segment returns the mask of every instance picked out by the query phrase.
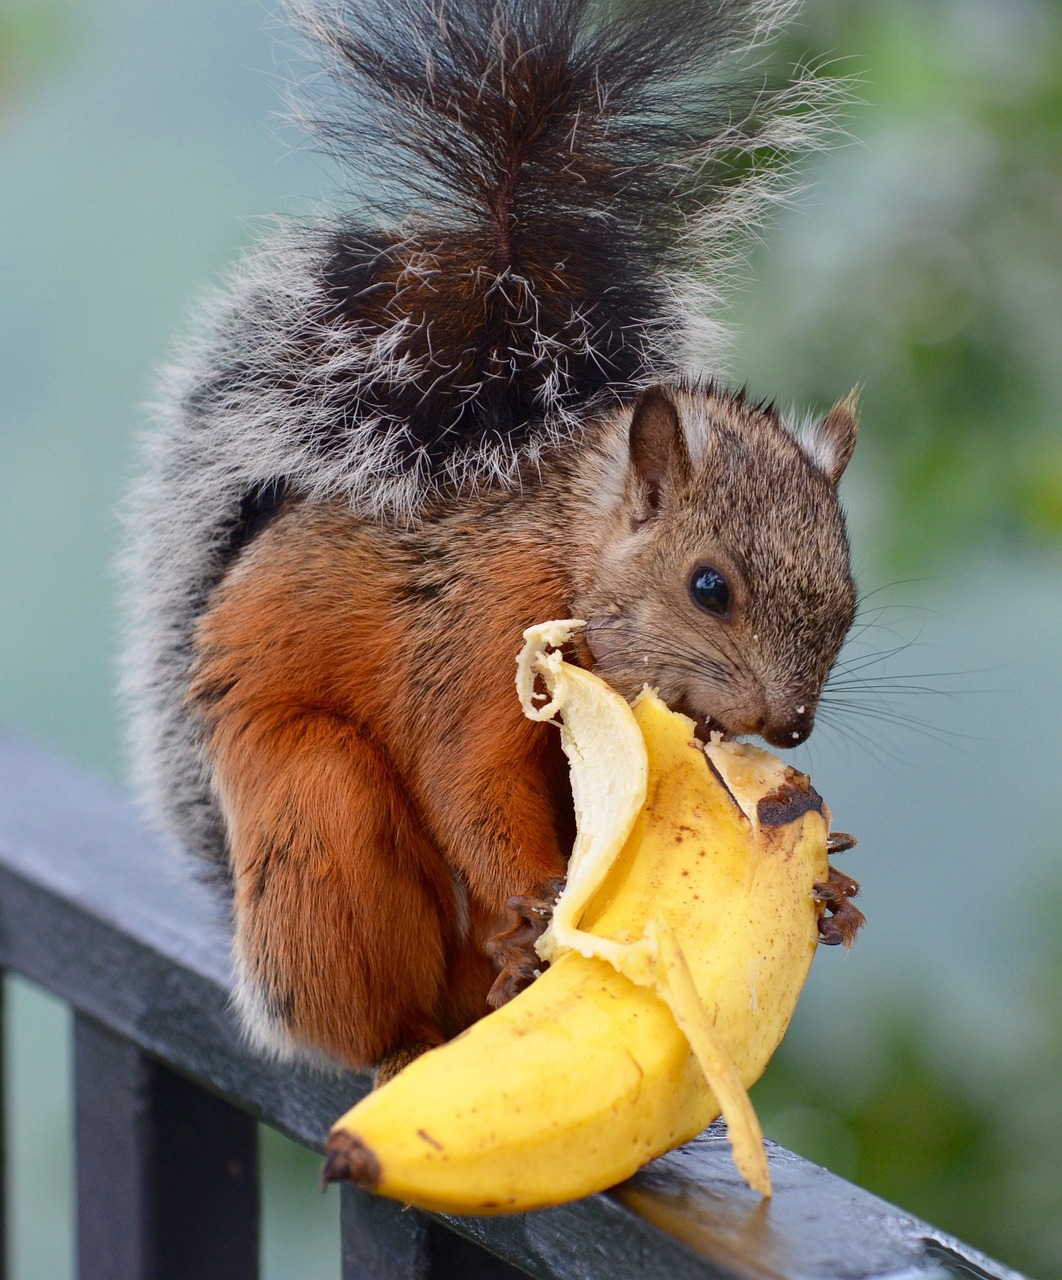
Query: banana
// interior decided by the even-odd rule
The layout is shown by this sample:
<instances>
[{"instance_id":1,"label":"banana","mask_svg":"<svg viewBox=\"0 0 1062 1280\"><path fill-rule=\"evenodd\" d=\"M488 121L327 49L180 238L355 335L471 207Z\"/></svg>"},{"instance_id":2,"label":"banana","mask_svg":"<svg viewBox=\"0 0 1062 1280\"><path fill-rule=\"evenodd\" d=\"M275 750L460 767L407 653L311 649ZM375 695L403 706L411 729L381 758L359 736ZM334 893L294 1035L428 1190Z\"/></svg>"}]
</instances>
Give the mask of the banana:
<instances>
[{"instance_id":1,"label":"banana","mask_svg":"<svg viewBox=\"0 0 1062 1280\"><path fill-rule=\"evenodd\" d=\"M862 918L846 901L856 888L845 876L841 891L827 863L828 811L805 777L752 745L715 741L702 748L687 717L672 712L647 688L632 707L596 676L564 663L557 650L577 623L550 623L528 631L516 681L527 715L558 721L571 770L578 831L565 887L537 949L549 966L528 989L448 1043L423 1055L337 1120L327 1144L326 1180L348 1178L363 1188L434 1211L464 1214L506 1213L558 1204L614 1185L654 1157L693 1137L722 1112L727 1120L735 1163L750 1185L769 1196L770 1181L760 1128L746 1090L759 1077L787 1027L816 950L824 902L841 922L846 943Z\"/></svg>"}]
</instances>

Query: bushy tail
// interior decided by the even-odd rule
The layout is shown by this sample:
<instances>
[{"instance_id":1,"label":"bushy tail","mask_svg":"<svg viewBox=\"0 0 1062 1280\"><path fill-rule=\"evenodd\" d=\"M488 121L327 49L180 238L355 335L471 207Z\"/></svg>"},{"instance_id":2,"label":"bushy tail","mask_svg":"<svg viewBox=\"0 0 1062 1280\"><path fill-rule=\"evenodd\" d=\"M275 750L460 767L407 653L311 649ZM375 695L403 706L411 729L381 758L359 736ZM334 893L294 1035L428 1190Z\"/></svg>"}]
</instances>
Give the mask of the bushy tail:
<instances>
[{"instance_id":1,"label":"bushy tail","mask_svg":"<svg viewBox=\"0 0 1062 1280\"><path fill-rule=\"evenodd\" d=\"M474 471L489 453L506 460L571 427L582 412L684 369L704 330L698 328L726 276L736 233L747 232L779 190L778 170L821 135L838 83L803 74L772 90L747 72L748 57L788 15L794 0L628 0L608 6L573 0L294 0L295 23L324 54L338 97L310 123L375 195L380 231L338 231L329 279L337 311L375 353L358 382L364 408L422 464Z\"/></svg>"}]
</instances>

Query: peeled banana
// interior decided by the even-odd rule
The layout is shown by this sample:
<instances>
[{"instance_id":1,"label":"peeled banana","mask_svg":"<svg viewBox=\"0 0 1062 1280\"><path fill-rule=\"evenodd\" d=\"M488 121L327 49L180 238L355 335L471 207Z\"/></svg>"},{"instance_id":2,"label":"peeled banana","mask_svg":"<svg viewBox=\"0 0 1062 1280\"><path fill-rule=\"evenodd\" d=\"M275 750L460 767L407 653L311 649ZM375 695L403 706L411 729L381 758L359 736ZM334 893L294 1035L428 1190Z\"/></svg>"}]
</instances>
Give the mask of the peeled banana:
<instances>
[{"instance_id":1,"label":"peeled banana","mask_svg":"<svg viewBox=\"0 0 1062 1280\"><path fill-rule=\"evenodd\" d=\"M537 950L549 966L529 988L454 1040L420 1057L338 1120L328 1140L327 1179L348 1178L366 1189L435 1211L465 1214L505 1213L557 1204L612 1186L654 1157L693 1137L722 1112L726 1118L736 1164L751 1186L768 1196L770 1181L761 1131L745 1089L758 1078L784 1033L816 950L823 902L837 910L827 858L828 811L805 777L753 746L717 741L702 747L688 718L670 711L649 689L631 706L594 675L564 663L556 650L576 623L551 623L528 631L517 685L528 715L558 721L570 765L578 831L565 886Z\"/></svg>"}]
</instances>

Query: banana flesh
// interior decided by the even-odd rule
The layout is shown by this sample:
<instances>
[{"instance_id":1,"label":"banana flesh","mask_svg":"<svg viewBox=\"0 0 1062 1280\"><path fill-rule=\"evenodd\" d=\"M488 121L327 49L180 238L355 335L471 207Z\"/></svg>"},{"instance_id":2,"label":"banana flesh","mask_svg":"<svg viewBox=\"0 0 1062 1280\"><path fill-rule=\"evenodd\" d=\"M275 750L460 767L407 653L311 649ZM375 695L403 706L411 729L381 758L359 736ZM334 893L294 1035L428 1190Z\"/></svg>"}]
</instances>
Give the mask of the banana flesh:
<instances>
[{"instance_id":1,"label":"banana flesh","mask_svg":"<svg viewBox=\"0 0 1062 1280\"><path fill-rule=\"evenodd\" d=\"M465 1214L504 1213L558 1204L614 1185L651 1159L694 1136L721 1113L726 1117L736 1165L752 1186L768 1196L770 1183L762 1135L746 1090L759 1077L788 1025L817 947L822 885L830 878L826 851L829 813L805 778L768 753L740 743L697 743L690 719L670 711L647 689L632 707L592 674L565 664L556 650L576 624L554 623L529 630L516 682L528 715L558 721L571 769L578 830L565 889L537 949L550 966L527 990L447 1044L426 1053L338 1120L329 1139L325 1178L348 1178L366 1189L435 1211Z\"/></svg>"}]
</instances>

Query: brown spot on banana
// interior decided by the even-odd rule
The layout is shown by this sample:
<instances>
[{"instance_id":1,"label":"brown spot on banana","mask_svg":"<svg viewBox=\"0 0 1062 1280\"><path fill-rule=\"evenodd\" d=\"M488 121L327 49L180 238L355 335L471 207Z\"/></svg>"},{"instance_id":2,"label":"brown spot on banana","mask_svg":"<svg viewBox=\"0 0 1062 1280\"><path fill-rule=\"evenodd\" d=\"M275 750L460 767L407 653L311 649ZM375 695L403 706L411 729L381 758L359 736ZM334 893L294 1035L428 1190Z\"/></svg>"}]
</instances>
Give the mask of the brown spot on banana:
<instances>
[{"instance_id":1,"label":"brown spot on banana","mask_svg":"<svg viewBox=\"0 0 1062 1280\"><path fill-rule=\"evenodd\" d=\"M822 798L811 784L807 776L790 768L783 783L760 799L757 806L757 815L761 826L782 826L794 821L810 811L822 814L824 805Z\"/></svg>"}]
</instances>

